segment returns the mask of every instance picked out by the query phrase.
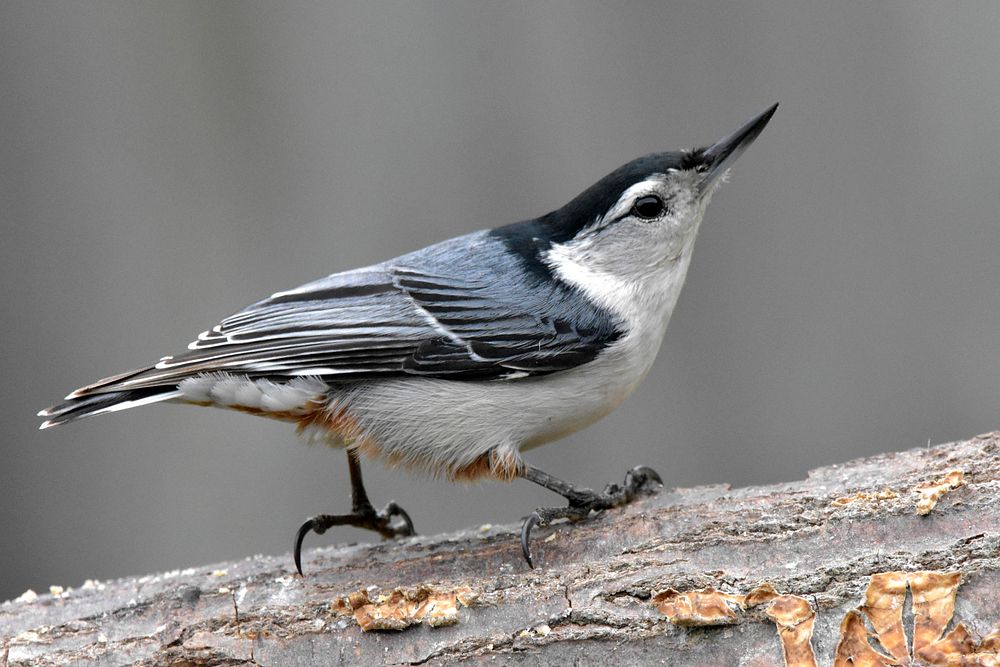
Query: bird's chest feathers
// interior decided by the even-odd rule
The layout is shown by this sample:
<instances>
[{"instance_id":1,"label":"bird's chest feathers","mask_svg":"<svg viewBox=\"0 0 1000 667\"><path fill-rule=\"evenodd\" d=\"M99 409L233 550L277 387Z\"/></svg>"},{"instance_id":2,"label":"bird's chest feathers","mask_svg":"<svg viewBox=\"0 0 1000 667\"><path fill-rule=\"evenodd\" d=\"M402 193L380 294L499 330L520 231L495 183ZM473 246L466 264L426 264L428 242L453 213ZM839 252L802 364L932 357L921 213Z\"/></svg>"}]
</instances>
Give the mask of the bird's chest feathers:
<instances>
[{"instance_id":1,"label":"bird's chest feathers","mask_svg":"<svg viewBox=\"0 0 1000 667\"><path fill-rule=\"evenodd\" d=\"M635 353L655 352L665 331L683 285L690 262L692 247L690 243L674 256L670 256L631 278L625 278L593 268L587 260L585 248L570 245L556 246L548 253L547 260L559 279L578 289L592 302L623 323L625 334L615 345L623 355L630 356Z\"/></svg>"},{"instance_id":2,"label":"bird's chest feathers","mask_svg":"<svg viewBox=\"0 0 1000 667\"><path fill-rule=\"evenodd\" d=\"M599 354L596 359L575 369L558 374L559 378L552 378L551 394L573 396L572 402L562 406L557 418L527 443L529 447L561 437L593 423L613 410L636 389L652 366L683 283L691 253L686 251L676 261L665 265L644 284L626 283L614 277L591 271L572 261L561 262L557 271L561 278L583 290L588 297L622 321L624 334Z\"/></svg>"}]
</instances>

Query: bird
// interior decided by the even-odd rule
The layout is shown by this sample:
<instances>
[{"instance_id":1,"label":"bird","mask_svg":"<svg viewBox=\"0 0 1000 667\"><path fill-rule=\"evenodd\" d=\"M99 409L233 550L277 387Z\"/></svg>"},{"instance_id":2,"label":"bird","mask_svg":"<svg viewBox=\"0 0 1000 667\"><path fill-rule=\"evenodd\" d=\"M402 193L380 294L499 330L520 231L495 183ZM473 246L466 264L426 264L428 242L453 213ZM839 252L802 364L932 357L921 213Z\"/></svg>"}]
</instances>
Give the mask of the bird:
<instances>
[{"instance_id":1,"label":"bird","mask_svg":"<svg viewBox=\"0 0 1000 667\"><path fill-rule=\"evenodd\" d=\"M39 412L42 430L93 416L163 402L213 406L290 422L307 438L346 450L351 484L351 513L313 515L295 534L294 563L301 576L301 546L308 533L321 534L333 526L353 525L393 538L416 534L410 514L394 501L377 511L364 488L360 455L455 481L527 479L566 498L566 506L536 508L523 520L520 537L522 555L531 568L530 537L533 527L564 519L577 523L595 512L622 505L663 484L653 468L637 466L601 492L576 487L529 464L522 453L578 431L610 413L637 388L653 364L686 277L696 236L709 202L732 164L769 124L777 103L713 144L699 148L647 154L615 169L563 206L541 217L458 236L371 266L340 272L272 295L233 314L200 335L185 350L147 366L108 377L73 391L60 403Z\"/></svg>"}]
</instances>

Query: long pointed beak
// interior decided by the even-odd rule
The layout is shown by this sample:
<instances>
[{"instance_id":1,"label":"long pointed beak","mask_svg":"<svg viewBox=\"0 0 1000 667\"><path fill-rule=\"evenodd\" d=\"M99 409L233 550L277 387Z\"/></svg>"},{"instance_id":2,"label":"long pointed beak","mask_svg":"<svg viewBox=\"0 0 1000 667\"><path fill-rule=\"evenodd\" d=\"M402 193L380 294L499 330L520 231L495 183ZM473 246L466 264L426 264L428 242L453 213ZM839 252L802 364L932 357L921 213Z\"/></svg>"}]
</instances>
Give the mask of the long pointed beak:
<instances>
[{"instance_id":1,"label":"long pointed beak","mask_svg":"<svg viewBox=\"0 0 1000 667\"><path fill-rule=\"evenodd\" d=\"M750 120L736 130L700 152L705 171L699 189L703 192L708 191L713 183L718 179L759 135L772 117L778 107L777 102L761 114Z\"/></svg>"}]
</instances>

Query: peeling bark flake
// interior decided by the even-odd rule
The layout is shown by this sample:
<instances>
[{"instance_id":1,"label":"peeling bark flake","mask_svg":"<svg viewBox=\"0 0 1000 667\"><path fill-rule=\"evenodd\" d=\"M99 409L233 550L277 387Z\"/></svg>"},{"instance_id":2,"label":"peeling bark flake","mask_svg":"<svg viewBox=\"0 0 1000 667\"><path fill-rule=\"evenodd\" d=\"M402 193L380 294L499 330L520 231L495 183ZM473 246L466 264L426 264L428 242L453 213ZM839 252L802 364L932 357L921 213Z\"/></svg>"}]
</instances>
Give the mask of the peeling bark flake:
<instances>
[{"instance_id":1,"label":"peeling bark flake","mask_svg":"<svg viewBox=\"0 0 1000 667\"><path fill-rule=\"evenodd\" d=\"M362 590L348 596L348 603L353 610L354 618L363 631L390 630L403 630L413 625L422 623L434 627L441 627L458 623L458 605L468 606L475 597L471 590L467 587L445 592L436 591L428 587L421 587L414 590L395 589L388 595L380 596L375 600L371 600L367 591Z\"/></svg>"},{"instance_id":2,"label":"peeling bark flake","mask_svg":"<svg viewBox=\"0 0 1000 667\"><path fill-rule=\"evenodd\" d=\"M830 503L833 507L842 507L859 503L868 503L872 504L888 500L893 500L898 498L898 494L891 489L884 489L876 492L861 491L851 495L837 498Z\"/></svg>"},{"instance_id":3,"label":"peeling bark flake","mask_svg":"<svg viewBox=\"0 0 1000 667\"><path fill-rule=\"evenodd\" d=\"M954 615L957 590L962 578L962 572L919 571L915 572L885 572L871 576L864 606L848 613L843 621L834 666L875 667L912 664L911 659L926 665L956 667L963 666L1000 667L1000 628L979 642L962 623L957 624L952 631L942 637ZM910 589L914 622L912 651L908 646L902 623L907 585ZM867 616L875 632L871 634L865 627L861 611ZM882 645L892 657L884 655L873 649L872 644Z\"/></svg>"},{"instance_id":4,"label":"peeling bark flake","mask_svg":"<svg viewBox=\"0 0 1000 667\"><path fill-rule=\"evenodd\" d=\"M869 639L874 636L866 629L860 612L856 610L850 610L841 623L840 638L836 650L834 662L834 667L891 667L900 664L891 657L884 655L870 646Z\"/></svg>"},{"instance_id":5,"label":"peeling bark flake","mask_svg":"<svg viewBox=\"0 0 1000 667\"><path fill-rule=\"evenodd\" d=\"M939 500L947 493L965 484L963 471L955 469L951 471L939 479L919 485L914 489L919 495L916 511L918 515L927 515L933 510Z\"/></svg>"},{"instance_id":6,"label":"peeling bark flake","mask_svg":"<svg viewBox=\"0 0 1000 667\"><path fill-rule=\"evenodd\" d=\"M894 659L905 663L910 657L903 625L903 608L905 600L908 577L906 572L886 572L872 575L866 593L865 604L861 609L868 618L881 644Z\"/></svg>"},{"instance_id":7,"label":"peeling bark flake","mask_svg":"<svg viewBox=\"0 0 1000 667\"><path fill-rule=\"evenodd\" d=\"M728 594L720 592L710 586L700 590L681 593L671 588L655 595L652 601L660 611L675 625L687 627L704 626L729 625L740 621L735 610L742 610L746 605L746 596Z\"/></svg>"},{"instance_id":8,"label":"peeling bark flake","mask_svg":"<svg viewBox=\"0 0 1000 667\"><path fill-rule=\"evenodd\" d=\"M817 667L816 656L811 642L816 616L815 612L806 599L792 595L782 595L773 600L765 612L769 618L775 622L782 645L785 667Z\"/></svg>"},{"instance_id":9,"label":"peeling bark flake","mask_svg":"<svg viewBox=\"0 0 1000 667\"><path fill-rule=\"evenodd\" d=\"M954 613L957 590L961 580L961 573L957 572L948 573L936 572L916 572L911 575L909 580L911 590L914 621L913 642L913 655L920 658L924 649L941 638Z\"/></svg>"}]
</instances>

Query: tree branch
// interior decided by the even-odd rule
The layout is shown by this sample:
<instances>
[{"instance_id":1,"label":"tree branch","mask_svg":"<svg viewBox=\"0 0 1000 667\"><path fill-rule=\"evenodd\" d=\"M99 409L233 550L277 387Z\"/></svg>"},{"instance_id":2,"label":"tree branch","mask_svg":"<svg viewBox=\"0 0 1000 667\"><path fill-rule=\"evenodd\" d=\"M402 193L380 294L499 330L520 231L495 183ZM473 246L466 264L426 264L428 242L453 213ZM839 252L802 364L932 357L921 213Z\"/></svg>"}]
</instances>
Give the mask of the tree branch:
<instances>
[{"instance_id":1,"label":"tree branch","mask_svg":"<svg viewBox=\"0 0 1000 667\"><path fill-rule=\"evenodd\" d=\"M492 664L607 664L776 665L787 664L806 665L811 651L821 664L847 664L900 664L912 653L914 664L1000 664L1000 634L985 638L1000 621L1000 432L958 443L874 457L817 470L800 482L732 490L723 485L666 491L577 524L536 529L532 552L539 569L529 570L521 558L516 526L408 539L399 542L317 549L306 553L307 577L294 576L290 557L257 557L210 567L86 585L80 588L0 604L0 659L3 665L103 664L245 665L366 664L449 665L469 660ZM857 654L867 650L882 657L867 663ZM912 615L916 631L901 624Z\"/></svg>"}]
</instances>

